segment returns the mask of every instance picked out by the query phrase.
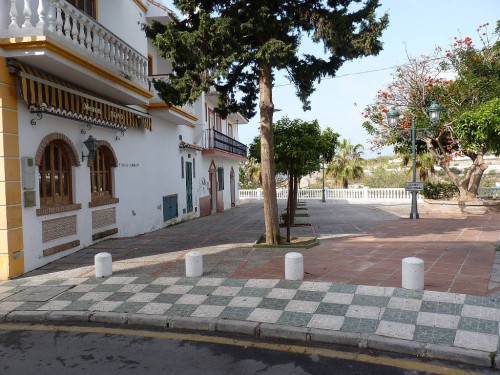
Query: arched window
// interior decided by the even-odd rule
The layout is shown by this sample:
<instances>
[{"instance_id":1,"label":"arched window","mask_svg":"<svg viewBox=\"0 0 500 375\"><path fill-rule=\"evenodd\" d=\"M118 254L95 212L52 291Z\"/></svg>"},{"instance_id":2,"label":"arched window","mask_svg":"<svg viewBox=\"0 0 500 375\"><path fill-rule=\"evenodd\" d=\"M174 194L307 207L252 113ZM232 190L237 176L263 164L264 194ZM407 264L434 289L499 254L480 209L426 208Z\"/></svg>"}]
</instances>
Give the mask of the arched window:
<instances>
[{"instance_id":1,"label":"arched window","mask_svg":"<svg viewBox=\"0 0 500 375\"><path fill-rule=\"evenodd\" d=\"M59 140L56 140L48 143L43 152L39 169L39 181L40 201L41 205L45 205L68 204L72 203L72 188L71 165L70 158L63 142Z\"/></svg>"},{"instance_id":2,"label":"arched window","mask_svg":"<svg viewBox=\"0 0 500 375\"><path fill-rule=\"evenodd\" d=\"M90 171L92 197L99 197L112 196L112 167L111 156L108 148L104 146L99 146L94 157L89 164L90 164Z\"/></svg>"}]
</instances>

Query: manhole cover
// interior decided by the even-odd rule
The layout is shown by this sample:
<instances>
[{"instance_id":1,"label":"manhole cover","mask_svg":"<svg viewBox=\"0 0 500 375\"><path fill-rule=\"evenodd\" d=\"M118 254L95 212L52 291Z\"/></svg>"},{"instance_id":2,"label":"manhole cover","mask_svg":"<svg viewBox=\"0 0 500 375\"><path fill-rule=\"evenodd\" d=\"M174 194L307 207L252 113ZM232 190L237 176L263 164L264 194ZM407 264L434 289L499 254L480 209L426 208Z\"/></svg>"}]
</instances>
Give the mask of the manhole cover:
<instances>
[{"instance_id":1,"label":"manhole cover","mask_svg":"<svg viewBox=\"0 0 500 375\"><path fill-rule=\"evenodd\" d=\"M4 301L12 301L35 302L42 302L47 301L56 296L64 292L69 289L69 286L42 286L38 287L31 287L27 289L13 295L3 300Z\"/></svg>"}]
</instances>

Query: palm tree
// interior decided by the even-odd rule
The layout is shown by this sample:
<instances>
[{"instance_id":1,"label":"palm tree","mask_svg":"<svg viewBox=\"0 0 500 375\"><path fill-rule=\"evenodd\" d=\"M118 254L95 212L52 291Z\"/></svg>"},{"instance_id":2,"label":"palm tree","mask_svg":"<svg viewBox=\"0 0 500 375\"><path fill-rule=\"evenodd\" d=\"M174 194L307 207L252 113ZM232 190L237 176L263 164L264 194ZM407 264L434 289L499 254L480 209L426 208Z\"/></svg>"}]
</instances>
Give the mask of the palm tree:
<instances>
[{"instance_id":1,"label":"palm tree","mask_svg":"<svg viewBox=\"0 0 500 375\"><path fill-rule=\"evenodd\" d=\"M432 175L435 171L434 167L435 165L435 160L430 153L426 152L426 153L416 155L416 167L418 171L419 180L423 182L427 181ZM412 154L401 154L400 156L402 160L402 166L406 167L412 164ZM411 168L410 171L411 174Z\"/></svg>"},{"instance_id":2,"label":"palm tree","mask_svg":"<svg viewBox=\"0 0 500 375\"><path fill-rule=\"evenodd\" d=\"M252 189L259 187L262 185L260 164L253 158L249 158L249 160L243 164L240 164L240 185L245 188Z\"/></svg>"},{"instance_id":3,"label":"palm tree","mask_svg":"<svg viewBox=\"0 0 500 375\"><path fill-rule=\"evenodd\" d=\"M341 180L342 182L343 188L347 189L350 181L358 179L362 177L364 173L362 167L364 160L361 156L364 149L362 145L360 144L353 146L349 140L344 139L338 147L338 151L329 165L327 169L327 173L332 175L337 180Z\"/></svg>"}]
</instances>

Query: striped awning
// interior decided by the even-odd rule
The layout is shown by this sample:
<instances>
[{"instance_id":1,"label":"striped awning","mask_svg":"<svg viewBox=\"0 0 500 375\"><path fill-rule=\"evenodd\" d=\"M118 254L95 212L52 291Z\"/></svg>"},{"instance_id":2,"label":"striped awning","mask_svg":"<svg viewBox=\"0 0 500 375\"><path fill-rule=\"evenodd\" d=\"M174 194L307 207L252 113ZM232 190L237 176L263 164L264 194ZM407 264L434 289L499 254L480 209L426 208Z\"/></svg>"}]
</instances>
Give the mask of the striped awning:
<instances>
[{"instance_id":1,"label":"striped awning","mask_svg":"<svg viewBox=\"0 0 500 375\"><path fill-rule=\"evenodd\" d=\"M124 131L131 127L152 130L152 120L149 114L110 102L92 95L81 88L24 64L16 64L20 81L21 94L31 112L43 112L95 125Z\"/></svg>"}]
</instances>

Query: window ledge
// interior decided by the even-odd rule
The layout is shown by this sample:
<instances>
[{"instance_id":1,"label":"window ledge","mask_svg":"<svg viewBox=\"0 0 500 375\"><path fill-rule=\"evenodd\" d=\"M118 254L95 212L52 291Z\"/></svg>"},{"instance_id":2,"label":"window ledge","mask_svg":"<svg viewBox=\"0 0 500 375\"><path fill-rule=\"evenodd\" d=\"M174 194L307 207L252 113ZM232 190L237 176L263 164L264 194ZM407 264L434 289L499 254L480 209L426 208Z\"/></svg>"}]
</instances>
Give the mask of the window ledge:
<instances>
[{"instance_id":1,"label":"window ledge","mask_svg":"<svg viewBox=\"0 0 500 375\"><path fill-rule=\"evenodd\" d=\"M38 216L40 216L53 214L65 212L78 210L82 208L80 203L78 204L63 204L54 206L46 207L40 207L42 208L36 210L37 217Z\"/></svg>"},{"instance_id":2,"label":"window ledge","mask_svg":"<svg viewBox=\"0 0 500 375\"><path fill-rule=\"evenodd\" d=\"M100 197L96 198L93 198L89 204L89 208L101 206L106 205L116 204L119 203L119 198L109 197Z\"/></svg>"}]
</instances>

